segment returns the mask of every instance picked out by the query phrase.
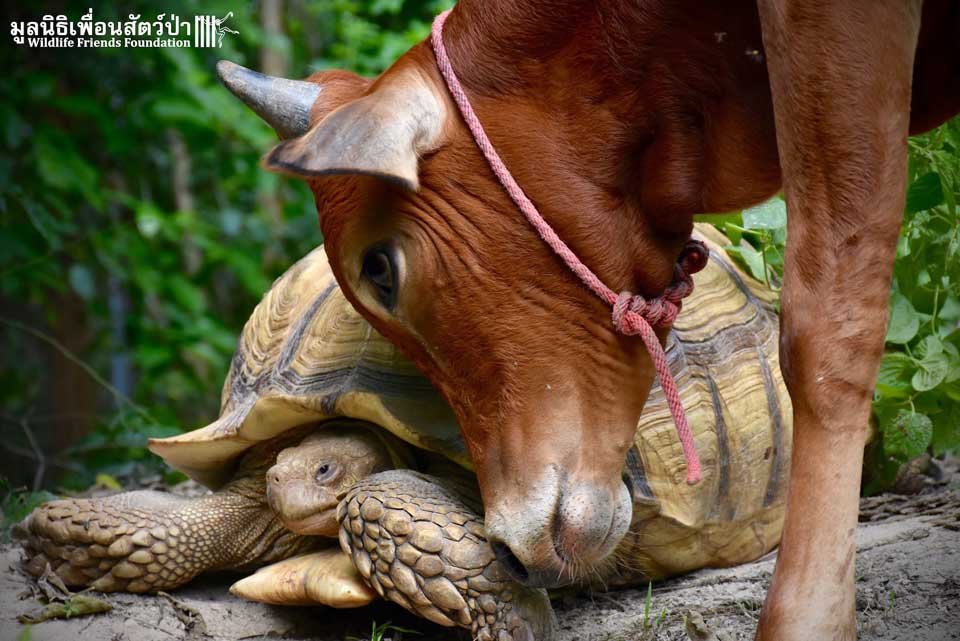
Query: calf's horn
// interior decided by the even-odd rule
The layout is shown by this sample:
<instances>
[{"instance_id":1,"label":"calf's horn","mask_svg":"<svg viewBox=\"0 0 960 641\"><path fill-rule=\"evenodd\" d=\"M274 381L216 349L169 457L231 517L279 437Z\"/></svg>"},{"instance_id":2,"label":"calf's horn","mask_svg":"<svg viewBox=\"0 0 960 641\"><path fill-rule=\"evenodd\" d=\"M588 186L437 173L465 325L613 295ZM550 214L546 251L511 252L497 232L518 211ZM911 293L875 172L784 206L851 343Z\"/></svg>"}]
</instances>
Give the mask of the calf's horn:
<instances>
[{"instance_id":1,"label":"calf's horn","mask_svg":"<svg viewBox=\"0 0 960 641\"><path fill-rule=\"evenodd\" d=\"M281 139L288 139L300 136L308 131L310 124L310 111L321 90L321 86L313 82L292 80L264 75L229 61L221 60L216 65L217 75L226 88L249 107L274 129Z\"/></svg>"}]
</instances>

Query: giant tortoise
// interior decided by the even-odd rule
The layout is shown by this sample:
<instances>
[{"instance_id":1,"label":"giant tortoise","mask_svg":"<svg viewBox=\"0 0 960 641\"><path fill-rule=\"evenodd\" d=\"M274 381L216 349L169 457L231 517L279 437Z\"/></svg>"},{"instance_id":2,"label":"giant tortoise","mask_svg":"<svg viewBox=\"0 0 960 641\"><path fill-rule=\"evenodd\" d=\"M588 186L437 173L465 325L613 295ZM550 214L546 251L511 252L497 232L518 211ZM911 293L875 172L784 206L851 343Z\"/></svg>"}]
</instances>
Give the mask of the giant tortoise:
<instances>
[{"instance_id":1,"label":"giant tortoise","mask_svg":"<svg viewBox=\"0 0 960 641\"><path fill-rule=\"evenodd\" d=\"M177 588L204 570L249 568L273 563L234 585L236 594L267 602L352 607L369 602L377 593L434 622L471 628L475 638L550 638L552 622L545 592L513 584L484 538L482 513L466 450L450 408L404 356L367 324L342 296L321 247L298 262L274 283L244 328L223 390L221 416L208 426L179 436L151 441L150 450L214 492L193 500L156 492L130 492L106 498L59 500L38 508L19 528L31 572L41 572L47 563L69 585L140 592ZM683 456L660 388L653 389L622 471L633 496L632 528L602 571L581 578L583 588L635 585L706 566L726 566L755 559L770 550L779 538L791 441L789 400L779 373L774 295L735 266L720 247L726 240L710 227L697 227L712 253L708 267L695 276L696 287L669 335L668 354L704 465L703 480L692 487L685 482ZM339 537L341 553L329 537Z\"/></svg>"}]
</instances>

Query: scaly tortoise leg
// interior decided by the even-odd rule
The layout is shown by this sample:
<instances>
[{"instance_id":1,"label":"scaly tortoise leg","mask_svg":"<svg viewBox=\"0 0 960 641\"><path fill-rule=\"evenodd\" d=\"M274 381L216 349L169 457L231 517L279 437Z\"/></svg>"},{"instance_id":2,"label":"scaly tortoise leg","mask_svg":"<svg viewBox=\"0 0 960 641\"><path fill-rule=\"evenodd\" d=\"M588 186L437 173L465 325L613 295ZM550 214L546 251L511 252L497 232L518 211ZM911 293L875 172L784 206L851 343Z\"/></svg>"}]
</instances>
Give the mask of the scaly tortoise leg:
<instances>
[{"instance_id":1,"label":"scaly tortoise leg","mask_svg":"<svg viewBox=\"0 0 960 641\"><path fill-rule=\"evenodd\" d=\"M471 630L473 638L482 641L545 641L555 637L556 622L545 590L527 588L511 581L495 556L484 535L482 517L469 505L472 501L451 483L408 470L392 470L365 478L353 487L338 507L341 546L353 559L360 573L380 595L427 619L444 626L459 626Z\"/></svg>"},{"instance_id":2,"label":"scaly tortoise leg","mask_svg":"<svg viewBox=\"0 0 960 641\"><path fill-rule=\"evenodd\" d=\"M316 538L293 533L287 529L267 503L265 471L275 462L279 450L303 439L312 429L306 428L252 447L241 459L232 481L214 493L193 499L156 491L133 491L102 498L54 500L39 507L14 529L14 537L20 541L26 553L25 569L36 576L42 573L48 563L66 585L104 591L151 592L176 588L208 570L253 568L314 549L319 543Z\"/></svg>"},{"instance_id":3,"label":"scaly tortoise leg","mask_svg":"<svg viewBox=\"0 0 960 641\"><path fill-rule=\"evenodd\" d=\"M38 508L15 528L14 536L21 541L28 557L24 565L27 571L35 575L42 573L47 563L69 587L88 587L102 591L148 592L173 589L186 583L206 570L249 567L281 559L315 547L313 538L293 534L283 526L263 501L262 479L258 500L255 492L238 491L237 484L254 485L255 479L237 481L213 495L190 499L155 491L134 491L96 499L68 499L49 502Z\"/></svg>"}]
</instances>

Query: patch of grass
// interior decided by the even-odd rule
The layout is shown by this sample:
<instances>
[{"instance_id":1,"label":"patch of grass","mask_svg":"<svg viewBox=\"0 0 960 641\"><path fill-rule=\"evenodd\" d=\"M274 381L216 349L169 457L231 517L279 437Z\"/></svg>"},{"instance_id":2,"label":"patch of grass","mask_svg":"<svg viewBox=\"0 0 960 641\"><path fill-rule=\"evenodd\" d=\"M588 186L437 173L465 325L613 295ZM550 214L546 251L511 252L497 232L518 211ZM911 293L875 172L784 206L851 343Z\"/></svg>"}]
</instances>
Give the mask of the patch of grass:
<instances>
[{"instance_id":1,"label":"patch of grass","mask_svg":"<svg viewBox=\"0 0 960 641\"><path fill-rule=\"evenodd\" d=\"M643 627L645 630L649 628L650 624L650 612L652 600L652 582L649 582L644 604Z\"/></svg>"},{"instance_id":2,"label":"patch of grass","mask_svg":"<svg viewBox=\"0 0 960 641\"><path fill-rule=\"evenodd\" d=\"M649 582L644 600L643 616L639 626L630 633L622 637L614 637L614 639L629 639L632 641L652 641L660 637L658 632L665 622L668 615L667 608L661 608L658 614L654 614L652 582Z\"/></svg>"},{"instance_id":3,"label":"patch of grass","mask_svg":"<svg viewBox=\"0 0 960 641\"><path fill-rule=\"evenodd\" d=\"M348 641L401 641L403 634L420 635L419 631L400 627L393 625L390 620L378 625L375 621L371 621L371 631L369 637L363 639L356 637L347 637Z\"/></svg>"}]
</instances>

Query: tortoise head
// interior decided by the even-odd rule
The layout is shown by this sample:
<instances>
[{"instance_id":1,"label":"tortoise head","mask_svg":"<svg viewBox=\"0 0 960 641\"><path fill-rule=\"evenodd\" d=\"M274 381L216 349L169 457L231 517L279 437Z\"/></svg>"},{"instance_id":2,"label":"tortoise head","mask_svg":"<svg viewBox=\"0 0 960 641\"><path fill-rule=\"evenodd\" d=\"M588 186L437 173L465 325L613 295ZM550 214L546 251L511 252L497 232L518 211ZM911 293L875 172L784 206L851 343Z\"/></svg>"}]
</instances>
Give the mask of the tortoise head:
<instances>
[{"instance_id":1,"label":"tortoise head","mask_svg":"<svg viewBox=\"0 0 960 641\"><path fill-rule=\"evenodd\" d=\"M621 470L653 378L653 366L639 340L617 336L610 323L610 310L572 275L535 233L494 178L446 92L429 47L417 45L374 82L326 71L304 82L320 87L319 92L297 91L288 100L308 102L309 123L299 136L283 141L263 159L266 168L304 177L314 192L331 267L347 299L381 333L410 357L453 408L476 470L484 504L486 533L517 579L532 585L559 585L588 572L610 555L630 525L632 504ZM609 224L596 217L622 203L614 167L591 173L564 160L565 149L544 147L560 132L537 105L517 100L506 109L478 91L474 107L514 175L560 235L608 286L649 295L662 291L672 278L674 262L691 229L655 232L638 210ZM266 120L283 119L284 92L266 101L277 109Z\"/></svg>"},{"instance_id":2,"label":"tortoise head","mask_svg":"<svg viewBox=\"0 0 960 641\"><path fill-rule=\"evenodd\" d=\"M383 440L370 429L352 424L343 426L324 425L297 444L280 451L273 466L266 473L268 504L288 529L299 534L337 537L336 507L352 485L366 476L392 467L390 454Z\"/></svg>"}]
</instances>

